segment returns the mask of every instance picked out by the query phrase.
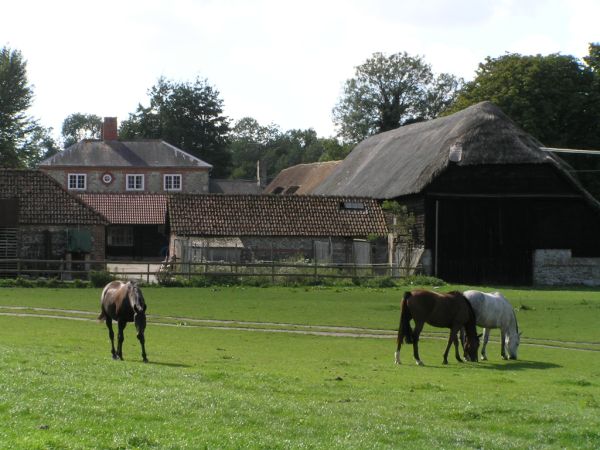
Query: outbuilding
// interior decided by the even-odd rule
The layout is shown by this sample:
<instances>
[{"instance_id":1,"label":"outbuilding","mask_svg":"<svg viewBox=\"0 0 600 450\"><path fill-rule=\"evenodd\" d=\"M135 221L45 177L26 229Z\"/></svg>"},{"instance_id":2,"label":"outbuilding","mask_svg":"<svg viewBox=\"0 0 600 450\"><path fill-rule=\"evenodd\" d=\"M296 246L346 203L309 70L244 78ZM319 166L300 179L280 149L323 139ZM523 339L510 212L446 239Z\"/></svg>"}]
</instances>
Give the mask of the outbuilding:
<instances>
[{"instance_id":1,"label":"outbuilding","mask_svg":"<svg viewBox=\"0 0 600 450\"><path fill-rule=\"evenodd\" d=\"M574 282L594 282L588 277L586 281L570 270L584 265L585 258L600 257L600 205L582 187L570 172L570 168L556 156L542 149L542 144L518 127L497 107L489 102L483 102L451 115L426 122L409 125L368 138L357 146L350 154L314 192L318 194L370 197L380 200L396 200L407 207L416 219L412 237L420 249L420 260L426 272L452 282L526 284L547 282L550 277L560 277L560 273L573 273L570 279Z\"/></svg>"}]
</instances>

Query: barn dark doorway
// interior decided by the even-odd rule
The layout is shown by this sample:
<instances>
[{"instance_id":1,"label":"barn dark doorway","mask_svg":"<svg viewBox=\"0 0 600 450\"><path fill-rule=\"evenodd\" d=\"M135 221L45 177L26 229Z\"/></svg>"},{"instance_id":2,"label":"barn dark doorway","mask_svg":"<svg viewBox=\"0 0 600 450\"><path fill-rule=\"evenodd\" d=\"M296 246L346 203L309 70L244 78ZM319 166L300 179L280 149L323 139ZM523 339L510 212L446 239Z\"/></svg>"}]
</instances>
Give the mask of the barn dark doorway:
<instances>
[{"instance_id":1,"label":"barn dark doorway","mask_svg":"<svg viewBox=\"0 0 600 450\"><path fill-rule=\"evenodd\" d=\"M526 199L490 197L486 198L432 199L432 206L437 212L437 251L434 246L434 263L439 277L447 281L474 284L494 284L527 285L532 284L532 271L531 218L532 214L530 201Z\"/></svg>"}]
</instances>

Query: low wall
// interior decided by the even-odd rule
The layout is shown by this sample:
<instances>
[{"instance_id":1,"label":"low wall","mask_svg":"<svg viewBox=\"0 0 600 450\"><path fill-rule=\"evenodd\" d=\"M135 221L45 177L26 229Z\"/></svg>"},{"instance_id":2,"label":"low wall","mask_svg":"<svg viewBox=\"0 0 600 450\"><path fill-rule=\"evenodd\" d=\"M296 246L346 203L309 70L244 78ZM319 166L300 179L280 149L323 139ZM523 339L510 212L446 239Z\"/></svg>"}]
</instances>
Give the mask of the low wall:
<instances>
[{"instance_id":1,"label":"low wall","mask_svg":"<svg viewBox=\"0 0 600 450\"><path fill-rule=\"evenodd\" d=\"M600 286L600 258L576 257L572 257L571 249L538 249L534 251L533 268L533 281L535 285L577 285Z\"/></svg>"}]
</instances>

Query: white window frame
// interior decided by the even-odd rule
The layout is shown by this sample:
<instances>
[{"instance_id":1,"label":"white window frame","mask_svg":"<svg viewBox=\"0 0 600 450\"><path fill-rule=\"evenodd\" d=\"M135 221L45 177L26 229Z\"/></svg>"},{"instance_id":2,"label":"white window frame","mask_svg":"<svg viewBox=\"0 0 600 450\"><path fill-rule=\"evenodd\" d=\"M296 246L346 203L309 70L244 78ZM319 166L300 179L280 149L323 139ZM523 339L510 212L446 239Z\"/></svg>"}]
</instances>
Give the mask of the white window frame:
<instances>
[{"instance_id":1,"label":"white window frame","mask_svg":"<svg viewBox=\"0 0 600 450\"><path fill-rule=\"evenodd\" d=\"M164 174L163 177L163 189L166 191L181 191L182 189L182 175L180 174ZM168 187L168 180L170 180L170 182L171 186L175 185L174 181L178 179L178 187L174 187Z\"/></svg>"},{"instance_id":2,"label":"white window frame","mask_svg":"<svg viewBox=\"0 0 600 450\"><path fill-rule=\"evenodd\" d=\"M142 191L144 190L145 180L144 174L126 174L126 186L125 186L127 191ZM137 178L139 177L141 181L141 184L139 188L137 185ZM129 182L131 178L135 181L133 183L134 187L130 187L130 183Z\"/></svg>"},{"instance_id":3,"label":"white window frame","mask_svg":"<svg viewBox=\"0 0 600 450\"><path fill-rule=\"evenodd\" d=\"M69 190L86 190L87 184L87 174L79 173L68 173L67 186ZM82 185L79 183L82 182Z\"/></svg>"}]
</instances>

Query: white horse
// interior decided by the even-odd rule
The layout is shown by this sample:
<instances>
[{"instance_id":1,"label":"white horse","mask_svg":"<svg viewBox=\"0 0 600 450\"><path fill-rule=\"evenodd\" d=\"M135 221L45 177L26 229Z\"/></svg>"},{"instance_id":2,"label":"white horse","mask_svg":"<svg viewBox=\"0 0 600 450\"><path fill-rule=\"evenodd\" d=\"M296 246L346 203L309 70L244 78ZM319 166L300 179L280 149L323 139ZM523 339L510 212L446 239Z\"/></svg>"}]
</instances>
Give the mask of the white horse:
<instances>
[{"instance_id":1,"label":"white horse","mask_svg":"<svg viewBox=\"0 0 600 450\"><path fill-rule=\"evenodd\" d=\"M500 292L486 293L474 290L464 291L464 295L472 306L476 316L476 321L477 325L484 328L483 332L484 338L481 352L482 360L487 360L486 348L489 338L490 328L500 328L501 332L501 355L503 359L516 359L521 334L518 329L517 319L513 307ZM506 349L509 353L507 358Z\"/></svg>"}]
</instances>

